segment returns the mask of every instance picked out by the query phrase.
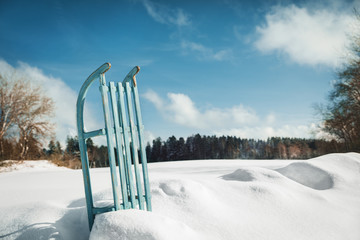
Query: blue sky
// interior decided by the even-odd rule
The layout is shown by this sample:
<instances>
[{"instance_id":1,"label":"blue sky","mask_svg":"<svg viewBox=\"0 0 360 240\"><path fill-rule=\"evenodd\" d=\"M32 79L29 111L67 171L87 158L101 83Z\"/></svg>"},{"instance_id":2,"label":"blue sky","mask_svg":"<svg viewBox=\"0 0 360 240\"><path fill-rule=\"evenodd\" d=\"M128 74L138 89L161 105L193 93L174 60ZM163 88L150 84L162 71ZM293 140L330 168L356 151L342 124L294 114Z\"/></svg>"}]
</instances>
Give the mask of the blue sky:
<instances>
[{"instance_id":1,"label":"blue sky","mask_svg":"<svg viewBox=\"0 0 360 240\"><path fill-rule=\"evenodd\" d=\"M104 62L111 62L112 68L106 75L107 80L120 81L134 65L142 67L138 79L144 123L148 139L159 136L165 139L172 135L185 137L197 133L212 135L233 135L246 138L266 138L270 136L311 137L316 125L320 123L313 108L314 104L324 102L335 76L334 72L345 62L349 34L354 31L353 8L360 5L359 1L243 1L228 0L188 1L129 0L125 1L15 1L1 0L0 5L0 71L17 70L27 75L29 79L42 85L55 102L57 110L54 120L57 124L56 134L59 140L64 141L66 135L75 133L75 104L78 91L89 74ZM90 92L87 114L89 129L103 127L97 88Z\"/></svg>"}]
</instances>

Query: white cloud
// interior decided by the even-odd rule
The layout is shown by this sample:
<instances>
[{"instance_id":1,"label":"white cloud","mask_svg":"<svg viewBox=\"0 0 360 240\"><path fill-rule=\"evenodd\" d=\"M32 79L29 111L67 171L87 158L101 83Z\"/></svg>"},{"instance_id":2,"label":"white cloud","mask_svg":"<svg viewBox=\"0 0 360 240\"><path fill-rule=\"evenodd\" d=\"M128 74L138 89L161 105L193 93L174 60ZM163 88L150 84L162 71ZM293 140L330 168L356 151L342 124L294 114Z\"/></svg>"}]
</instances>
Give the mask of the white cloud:
<instances>
[{"instance_id":1,"label":"white cloud","mask_svg":"<svg viewBox=\"0 0 360 240\"><path fill-rule=\"evenodd\" d=\"M174 25L181 27L182 26L186 26L191 24L191 22L188 15L181 9L173 9L161 4L152 2L153 1L147 0L143 0L142 2L148 14L156 21L163 24Z\"/></svg>"},{"instance_id":2,"label":"white cloud","mask_svg":"<svg viewBox=\"0 0 360 240\"><path fill-rule=\"evenodd\" d=\"M53 99L55 106L55 114L53 121L56 125L55 133L57 138L64 147L65 140L67 135L77 135L76 120L76 109L77 93L68 86L60 79L45 75L40 69L31 66L23 62L19 62L18 67L14 68L4 60L0 60L0 73L2 73L16 70L18 74L22 75L32 83L36 85L40 85L47 96ZM90 109L86 108L85 113L86 125L89 129L94 130L100 128L93 116Z\"/></svg>"},{"instance_id":3,"label":"white cloud","mask_svg":"<svg viewBox=\"0 0 360 240\"><path fill-rule=\"evenodd\" d=\"M166 100L162 99L156 92L149 90L142 96L146 99L153 103L164 119L171 122L203 134L227 135L245 138L265 139L269 137L277 136L307 138L311 136L315 129L315 124L305 125L290 125L276 126L276 113L271 113L261 119L253 109L240 105L233 106L229 108L210 108L202 111L198 108L188 95L177 93L168 93Z\"/></svg>"},{"instance_id":4,"label":"white cloud","mask_svg":"<svg viewBox=\"0 0 360 240\"><path fill-rule=\"evenodd\" d=\"M181 43L181 47L185 52L190 51L192 54L193 52L197 54L198 59L203 60L211 60L222 61L231 60L232 58L232 50L230 49L225 49L217 51L215 51L211 48L205 47L204 45L197 43L189 41L182 41Z\"/></svg>"},{"instance_id":5,"label":"white cloud","mask_svg":"<svg viewBox=\"0 0 360 240\"><path fill-rule=\"evenodd\" d=\"M161 99L155 92L150 90L142 96L151 102L152 102L165 119L185 127L199 129L208 129L239 126L243 124L248 125L252 125L259 121L258 117L252 109L244 107L243 105L239 105L224 109L216 108L212 108L201 111L197 108L189 96L179 93L167 93L167 100Z\"/></svg>"},{"instance_id":6,"label":"white cloud","mask_svg":"<svg viewBox=\"0 0 360 240\"><path fill-rule=\"evenodd\" d=\"M183 126L199 128L203 128L203 123L200 122L200 113L195 107L193 103L189 97L183 94L179 94L169 93L168 97L170 101L165 103L165 101L158 96L154 91L149 90L142 96L154 104L157 109L164 117L172 122L174 122Z\"/></svg>"},{"instance_id":7,"label":"white cloud","mask_svg":"<svg viewBox=\"0 0 360 240\"><path fill-rule=\"evenodd\" d=\"M293 5L285 7L277 7L271 12L266 15L266 23L262 26L257 26L256 31L259 37L254 46L263 53L279 52L288 56L293 61L300 64L311 65L316 65L320 64L335 67L339 66L344 59L344 53L348 44L348 38L347 33L351 32L351 27L353 19L351 11L347 13L338 11L333 9L319 9L311 10L304 7L300 7Z\"/></svg>"},{"instance_id":8,"label":"white cloud","mask_svg":"<svg viewBox=\"0 0 360 240\"><path fill-rule=\"evenodd\" d=\"M324 126L324 123L322 122L319 123L321 124L314 124L316 123L311 124L311 132L314 137L315 138L320 139L324 139L329 141L334 140L340 140L335 136L328 133L323 130Z\"/></svg>"},{"instance_id":9,"label":"white cloud","mask_svg":"<svg viewBox=\"0 0 360 240\"><path fill-rule=\"evenodd\" d=\"M274 113L270 113L266 118L266 123L269 124L273 124L275 122L276 118L275 114Z\"/></svg>"}]
</instances>

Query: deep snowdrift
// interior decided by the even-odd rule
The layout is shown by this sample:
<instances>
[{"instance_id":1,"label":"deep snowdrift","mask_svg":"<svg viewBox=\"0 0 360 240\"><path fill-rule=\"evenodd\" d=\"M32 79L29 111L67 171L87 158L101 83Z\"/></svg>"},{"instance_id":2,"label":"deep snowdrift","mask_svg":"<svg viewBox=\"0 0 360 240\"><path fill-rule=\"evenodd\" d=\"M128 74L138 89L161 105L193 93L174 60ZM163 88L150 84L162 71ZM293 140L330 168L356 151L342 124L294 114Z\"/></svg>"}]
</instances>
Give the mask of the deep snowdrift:
<instances>
[{"instance_id":1,"label":"deep snowdrift","mask_svg":"<svg viewBox=\"0 0 360 240\"><path fill-rule=\"evenodd\" d=\"M149 172L152 194L153 212L130 210L107 213L97 216L92 232L88 231L81 171L50 167L44 167L45 162L37 162L41 167L37 167L36 163L30 168L17 167L18 171L0 173L0 239L89 239L188 239L300 239L329 240L360 239L360 154L350 153L346 154L333 154L305 161L267 160L216 160L173 162L149 164ZM109 169L91 169L92 180L96 201L111 200Z\"/></svg>"}]
</instances>

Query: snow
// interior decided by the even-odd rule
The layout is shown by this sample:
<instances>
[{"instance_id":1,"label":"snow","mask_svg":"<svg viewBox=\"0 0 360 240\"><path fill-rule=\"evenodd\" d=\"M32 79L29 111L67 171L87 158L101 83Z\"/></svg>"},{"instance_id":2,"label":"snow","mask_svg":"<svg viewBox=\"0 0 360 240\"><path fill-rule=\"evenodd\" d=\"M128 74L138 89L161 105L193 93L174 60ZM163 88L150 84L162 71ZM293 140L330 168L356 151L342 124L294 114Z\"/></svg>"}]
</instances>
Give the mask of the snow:
<instances>
[{"instance_id":1,"label":"snow","mask_svg":"<svg viewBox=\"0 0 360 240\"><path fill-rule=\"evenodd\" d=\"M36 170L34 171L45 170L54 169L58 169L60 168L56 165L46 160L29 161L31 160L24 161L7 160L5 160L7 161L3 161L3 162L6 167L0 167L0 172L4 172L21 171L31 171Z\"/></svg>"},{"instance_id":2,"label":"snow","mask_svg":"<svg viewBox=\"0 0 360 240\"><path fill-rule=\"evenodd\" d=\"M356 240L360 239L360 154L354 153L332 154L308 160L210 160L155 163L148 164L152 196L153 212L130 210L105 213L97 216L91 234L88 229L81 170L58 168L46 161L25 162L15 167L0 170L0 239L156 239L160 240L171 239L243 239L247 240L272 239ZM98 205L111 200L109 168L91 169L94 198Z\"/></svg>"}]
</instances>

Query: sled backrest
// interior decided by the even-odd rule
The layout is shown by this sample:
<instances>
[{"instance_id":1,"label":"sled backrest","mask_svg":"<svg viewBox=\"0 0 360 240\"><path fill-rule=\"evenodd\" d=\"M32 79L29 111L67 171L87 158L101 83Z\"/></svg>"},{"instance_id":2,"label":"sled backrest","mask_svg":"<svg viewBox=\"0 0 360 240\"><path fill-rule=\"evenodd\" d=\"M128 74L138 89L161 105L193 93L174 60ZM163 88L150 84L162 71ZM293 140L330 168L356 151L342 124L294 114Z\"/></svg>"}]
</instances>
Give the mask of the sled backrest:
<instances>
[{"instance_id":1,"label":"sled backrest","mask_svg":"<svg viewBox=\"0 0 360 240\"><path fill-rule=\"evenodd\" d=\"M80 150L88 216L90 230L92 227L94 220L96 214L123 209L137 208L145 210L151 211L151 200L144 140L143 127L137 85L135 75L139 72L140 68L136 66L128 73L123 81L118 83L110 82L108 85L105 80L105 72L111 68L111 63L105 63L91 74L84 83L80 90L77 102L77 122L79 146ZM92 193L89 166L89 161L87 152L86 139L105 135L106 137L113 195L113 204L106 207L95 207ZM85 131L83 114L84 112L84 105L87 92L92 83L98 78L100 82L100 90L102 99L105 127L94 131ZM142 162L140 167L139 160Z\"/></svg>"}]
</instances>

